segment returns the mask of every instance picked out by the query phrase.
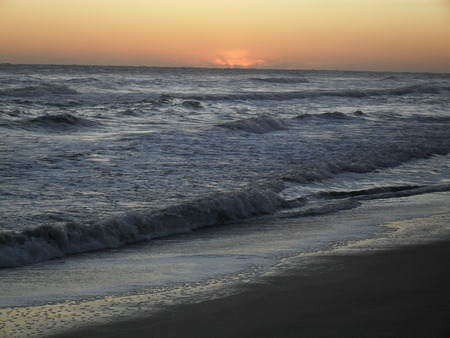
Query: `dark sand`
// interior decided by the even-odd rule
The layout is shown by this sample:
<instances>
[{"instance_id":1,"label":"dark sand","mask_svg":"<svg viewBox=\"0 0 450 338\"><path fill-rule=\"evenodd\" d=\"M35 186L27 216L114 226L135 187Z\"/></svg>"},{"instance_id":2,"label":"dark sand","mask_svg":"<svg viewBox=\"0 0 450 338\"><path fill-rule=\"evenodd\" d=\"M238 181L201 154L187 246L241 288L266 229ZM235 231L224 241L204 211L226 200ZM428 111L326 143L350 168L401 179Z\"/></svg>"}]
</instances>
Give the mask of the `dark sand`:
<instances>
[{"instance_id":1,"label":"dark sand","mask_svg":"<svg viewBox=\"0 0 450 338\"><path fill-rule=\"evenodd\" d=\"M268 278L267 283L244 286L241 293L223 298L190 305L175 306L148 318L115 323L107 325L87 328L60 336L65 337L253 337L428 337L450 337L450 242L440 242L427 245L410 247L371 254L323 257L305 269L292 270L287 275Z\"/></svg>"}]
</instances>

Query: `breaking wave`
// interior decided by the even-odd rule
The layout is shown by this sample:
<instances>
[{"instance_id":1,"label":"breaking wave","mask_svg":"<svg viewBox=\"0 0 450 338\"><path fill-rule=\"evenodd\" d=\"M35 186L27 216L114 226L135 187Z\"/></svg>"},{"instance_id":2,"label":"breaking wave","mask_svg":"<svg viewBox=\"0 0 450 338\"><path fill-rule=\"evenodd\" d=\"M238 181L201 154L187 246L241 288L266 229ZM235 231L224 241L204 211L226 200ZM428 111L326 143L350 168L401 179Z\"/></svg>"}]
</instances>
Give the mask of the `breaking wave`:
<instances>
[{"instance_id":1,"label":"breaking wave","mask_svg":"<svg viewBox=\"0 0 450 338\"><path fill-rule=\"evenodd\" d=\"M280 119L278 119L268 115L259 115L257 117L239 120L220 124L219 126L225 128L230 129L236 131L243 131L249 133L261 134L266 133L273 131L286 129L284 122Z\"/></svg>"},{"instance_id":2,"label":"breaking wave","mask_svg":"<svg viewBox=\"0 0 450 338\"><path fill-rule=\"evenodd\" d=\"M92 224L84 224L73 222L62 224L47 224L18 233L12 231L0 233L0 268L15 267L34 263L45 260L83 252L121 247L125 245L176 234L185 233L204 227L224 224L235 221L245 220L258 215L271 214L282 211L277 217L294 217L324 214L354 208L360 205L360 200L411 196L425 193L450 191L450 184L426 186L395 186L353 191L340 191L322 192L317 194L322 200L309 205L307 196L294 200L286 201L272 190L254 189L228 194L224 194L193 201L148 214L140 213L131 213L111 218Z\"/></svg>"},{"instance_id":3,"label":"breaking wave","mask_svg":"<svg viewBox=\"0 0 450 338\"><path fill-rule=\"evenodd\" d=\"M229 194L219 195L175 206L151 214L132 213L112 218L93 224L83 224L74 222L63 224L43 225L33 229L28 229L20 233L12 232L0 233L0 268L19 266L71 254L103 249L120 247L126 244L179 233L184 233L203 227L216 225L238 220L242 220L257 215L272 213L277 209L283 206L284 201L273 191L261 189L253 189Z\"/></svg>"}]
</instances>

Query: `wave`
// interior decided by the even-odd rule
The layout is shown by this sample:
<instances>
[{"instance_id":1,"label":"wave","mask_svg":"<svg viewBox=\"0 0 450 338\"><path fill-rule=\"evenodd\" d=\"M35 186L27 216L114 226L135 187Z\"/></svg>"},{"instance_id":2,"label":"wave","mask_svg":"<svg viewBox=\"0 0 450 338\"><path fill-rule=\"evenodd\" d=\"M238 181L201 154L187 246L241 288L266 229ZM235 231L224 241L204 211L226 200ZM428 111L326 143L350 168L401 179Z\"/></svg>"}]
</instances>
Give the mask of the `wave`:
<instances>
[{"instance_id":1,"label":"wave","mask_svg":"<svg viewBox=\"0 0 450 338\"><path fill-rule=\"evenodd\" d=\"M69 113L62 113L53 115L47 114L26 120L25 125L34 127L36 126L46 128L51 128L52 130L56 130L60 129L64 129L78 127L89 127L97 125L98 123L88 119L84 118L77 117Z\"/></svg>"},{"instance_id":2,"label":"wave","mask_svg":"<svg viewBox=\"0 0 450 338\"><path fill-rule=\"evenodd\" d=\"M252 78L249 80L260 82L272 83L287 84L310 83L309 82L309 80L305 78L295 78L282 77L278 78Z\"/></svg>"},{"instance_id":3,"label":"wave","mask_svg":"<svg viewBox=\"0 0 450 338\"><path fill-rule=\"evenodd\" d=\"M340 120L348 120L357 118L362 119L370 117L370 114L365 113L361 110L357 110L351 113L345 113L337 111L331 112L318 113L316 114L304 113L293 118L299 120L331 121L334 120L337 122ZM446 123L450 122L450 116L429 116L425 115L411 114L408 118L411 122L430 123ZM385 113L387 114L378 115L384 118L397 119L404 119L405 117L400 114L394 113Z\"/></svg>"},{"instance_id":4,"label":"wave","mask_svg":"<svg viewBox=\"0 0 450 338\"><path fill-rule=\"evenodd\" d=\"M424 188L424 186L414 185L405 185L403 186L392 186L378 187L366 189L359 190L345 191L324 191L317 193L318 196L333 199L340 199L352 197L356 197L373 196L382 194L383 195L390 194L405 193L411 190L416 190Z\"/></svg>"},{"instance_id":5,"label":"wave","mask_svg":"<svg viewBox=\"0 0 450 338\"><path fill-rule=\"evenodd\" d=\"M440 192L445 192L450 191L450 184L436 184L438 185L422 186L409 186L393 187L389 187L382 189L370 191L369 189L368 193L363 193L359 195L358 199L377 199L392 198L405 197L417 195L422 194Z\"/></svg>"},{"instance_id":6,"label":"wave","mask_svg":"<svg viewBox=\"0 0 450 338\"><path fill-rule=\"evenodd\" d=\"M267 133L273 131L286 129L284 122L280 119L275 118L268 115L259 115L259 116L251 118L234 121L225 123L219 124L219 127L230 129L236 131L243 131L249 133L253 133L260 134Z\"/></svg>"},{"instance_id":7,"label":"wave","mask_svg":"<svg viewBox=\"0 0 450 338\"><path fill-rule=\"evenodd\" d=\"M77 253L103 249L120 247L126 244L191 231L195 229L246 219L253 216L271 213L283 206L284 201L274 191L261 189L251 189L246 191L219 195L175 206L151 214L132 213L116 217L93 224L84 224L72 222L63 224L43 225L33 229L28 229L20 233L6 232L0 234L0 268L19 266Z\"/></svg>"},{"instance_id":8,"label":"wave","mask_svg":"<svg viewBox=\"0 0 450 338\"><path fill-rule=\"evenodd\" d=\"M0 268L8 268L26 265L49 259L63 257L67 255L105 249L118 248L124 245L192 231L201 228L226 224L263 215L276 215L276 217L295 217L325 214L358 207L361 200L372 199L402 197L428 193L450 191L450 184L426 186L395 186L353 191L329 191L316 194L321 200L316 200L313 196L303 197L288 201L284 199L273 190L267 189L252 189L217 195L175 206L151 213L130 213L114 217L92 224L84 224L75 222L52 224L47 224L18 233L12 231L0 233ZM310 197L315 201L310 203Z\"/></svg>"},{"instance_id":9,"label":"wave","mask_svg":"<svg viewBox=\"0 0 450 338\"><path fill-rule=\"evenodd\" d=\"M442 94L448 94L450 91L450 86L439 86L416 85L412 86L388 89L370 89L360 90L354 89L350 90L346 89L340 90L312 90L281 92L265 92L263 91L225 94L209 94L188 96L187 98L194 100L207 101L251 100L270 100L277 101L323 97L338 97L361 98L384 96L399 96L417 94L433 94L437 95Z\"/></svg>"},{"instance_id":10,"label":"wave","mask_svg":"<svg viewBox=\"0 0 450 338\"><path fill-rule=\"evenodd\" d=\"M0 96L4 96L27 97L34 96L57 95L70 95L79 94L79 92L72 88L68 86L61 84L51 84L45 83L40 85L34 86L30 86L22 87L0 90Z\"/></svg>"},{"instance_id":11,"label":"wave","mask_svg":"<svg viewBox=\"0 0 450 338\"><path fill-rule=\"evenodd\" d=\"M356 111L350 114L337 111L333 112L328 112L316 114L309 114L307 113L299 115L294 118L299 119L312 119L333 120L344 120L356 117L361 117L366 116L366 114L359 110Z\"/></svg>"},{"instance_id":12,"label":"wave","mask_svg":"<svg viewBox=\"0 0 450 338\"><path fill-rule=\"evenodd\" d=\"M281 179L287 182L293 182L303 184L328 179L337 174L346 172L351 173L367 173L386 168L395 167L403 163L418 159L427 159L435 155L445 155L449 154L449 147L446 141L441 142L437 140L432 144L424 144L420 146L410 146L403 148L380 148L377 153L369 153L365 154L361 153L357 155L342 156L333 160L328 162L322 161L313 161L299 165L286 169Z\"/></svg>"},{"instance_id":13,"label":"wave","mask_svg":"<svg viewBox=\"0 0 450 338\"><path fill-rule=\"evenodd\" d=\"M304 202L305 198L301 198L302 205L306 207L288 209L283 210L278 217L285 218L320 215L356 208L361 205L361 201L366 200L397 198L413 196L422 194L444 192L450 191L450 184L439 184L441 185L419 186L401 186L381 187L363 190L347 191L326 191L315 194L321 199L310 205Z\"/></svg>"},{"instance_id":14,"label":"wave","mask_svg":"<svg viewBox=\"0 0 450 338\"><path fill-rule=\"evenodd\" d=\"M392 76L389 76L379 79L381 81L393 81L400 80L400 78L394 75L390 75Z\"/></svg>"},{"instance_id":15,"label":"wave","mask_svg":"<svg viewBox=\"0 0 450 338\"><path fill-rule=\"evenodd\" d=\"M140 102L145 103L149 103L153 105L154 106L163 106L172 103L172 101L175 97L168 94L161 93L157 99L143 100Z\"/></svg>"},{"instance_id":16,"label":"wave","mask_svg":"<svg viewBox=\"0 0 450 338\"><path fill-rule=\"evenodd\" d=\"M324 191L316 193L315 195L326 200L350 200L354 201L369 200L393 198L406 197L429 193L444 192L450 191L450 184L437 184L428 186L416 185L389 186L349 191Z\"/></svg>"},{"instance_id":17,"label":"wave","mask_svg":"<svg viewBox=\"0 0 450 338\"><path fill-rule=\"evenodd\" d=\"M183 107L191 109L202 109L203 107L200 102L196 101L186 100L188 101L184 101L182 104Z\"/></svg>"}]
</instances>

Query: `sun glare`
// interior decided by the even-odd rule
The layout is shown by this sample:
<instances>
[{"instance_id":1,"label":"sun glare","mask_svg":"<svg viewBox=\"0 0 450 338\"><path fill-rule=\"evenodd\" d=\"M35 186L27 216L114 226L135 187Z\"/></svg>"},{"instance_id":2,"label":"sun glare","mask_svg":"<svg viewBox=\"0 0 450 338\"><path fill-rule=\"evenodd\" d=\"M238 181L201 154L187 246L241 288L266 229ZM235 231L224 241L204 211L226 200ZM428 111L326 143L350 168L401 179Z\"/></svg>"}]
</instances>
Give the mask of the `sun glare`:
<instances>
[{"instance_id":1,"label":"sun glare","mask_svg":"<svg viewBox=\"0 0 450 338\"><path fill-rule=\"evenodd\" d=\"M216 65L226 67L249 67L260 66L266 64L265 60L253 58L249 56L249 52L242 50L227 50L220 53L220 56L216 58L213 62Z\"/></svg>"}]
</instances>

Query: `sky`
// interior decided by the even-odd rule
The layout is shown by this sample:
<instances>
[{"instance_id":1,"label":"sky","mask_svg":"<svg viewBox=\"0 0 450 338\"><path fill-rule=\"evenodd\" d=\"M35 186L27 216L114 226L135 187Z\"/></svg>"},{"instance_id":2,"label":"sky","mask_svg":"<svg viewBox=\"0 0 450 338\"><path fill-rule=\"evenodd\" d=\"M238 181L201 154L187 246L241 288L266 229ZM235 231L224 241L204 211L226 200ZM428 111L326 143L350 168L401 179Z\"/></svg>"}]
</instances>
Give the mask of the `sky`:
<instances>
[{"instance_id":1,"label":"sky","mask_svg":"<svg viewBox=\"0 0 450 338\"><path fill-rule=\"evenodd\" d=\"M317 69L450 72L450 0L0 0L0 62L18 63L171 66L278 68L295 69Z\"/></svg>"}]
</instances>

